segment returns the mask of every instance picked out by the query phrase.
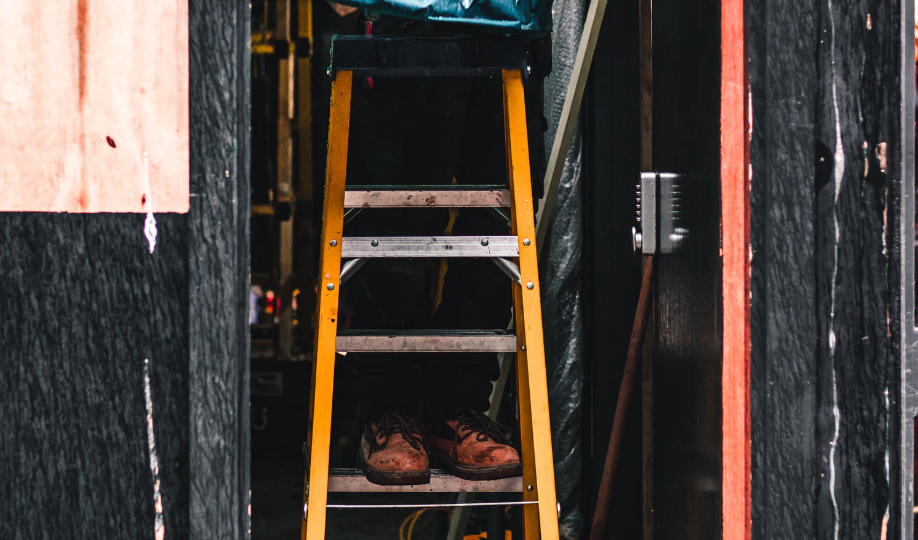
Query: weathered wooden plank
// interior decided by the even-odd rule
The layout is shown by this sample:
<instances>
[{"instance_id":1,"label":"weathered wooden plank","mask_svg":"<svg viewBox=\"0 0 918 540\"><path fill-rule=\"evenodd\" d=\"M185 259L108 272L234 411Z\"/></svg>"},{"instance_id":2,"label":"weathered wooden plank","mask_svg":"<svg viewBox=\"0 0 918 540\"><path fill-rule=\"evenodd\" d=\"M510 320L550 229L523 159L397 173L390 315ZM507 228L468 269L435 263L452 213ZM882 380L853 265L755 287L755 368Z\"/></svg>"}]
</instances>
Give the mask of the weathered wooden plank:
<instances>
[{"instance_id":1,"label":"weathered wooden plank","mask_svg":"<svg viewBox=\"0 0 918 540\"><path fill-rule=\"evenodd\" d=\"M750 149L751 173L752 308L751 383L752 430L752 510L753 538L812 538L814 517L815 455L816 298L814 238L813 131L816 55L815 15L813 6L804 2L746 2L746 30L749 82L751 94L752 130Z\"/></svg>"},{"instance_id":2,"label":"weathered wooden plank","mask_svg":"<svg viewBox=\"0 0 918 540\"><path fill-rule=\"evenodd\" d=\"M249 533L249 432L248 297L249 173L250 12L247 3L230 0L190 0L191 137L191 219L189 225L189 305L190 485L189 489L190 537L202 539L246 538Z\"/></svg>"},{"instance_id":3,"label":"weathered wooden plank","mask_svg":"<svg viewBox=\"0 0 918 540\"><path fill-rule=\"evenodd\" d=\"M188 296L186 258L187 216L158 215L159 234L155 253L150 253L143 232L143 215L0 214L0 352L0 479L0 538L17 539L62 538L94 540L101 538L154 538L154 478L150 466L145 400L144 361L149 358L151 399L165 532L169 538L188 537L188 442L187 351Z\"/></svg>"},{"instance_id":4,"label":"weathered wooden plank","mask_svg":"<svg viewBox=\"0 0 918 540\"><path fill-rule=\"evenodd\" d=\"M187 0L164 2L137 0L47 0L40 2L13 2L5 5L0 30L6 45L0 59L0 115L4 125L0 138L0 211L111 212L186 212L189 206L188 87L188 23Z\"/></svg>"},{"instance_id":5,"label":"weathered wooden plank","mask_svg":"<svg viewBox=\"0 0 918 540\"><path fill-rule=\"evenodd\" d=\"M248 8L244 3L194 0L191 5L195 31L192 37L192 93L194 133L195 207L188 216L156 215L158 232L155 251L150 253L141 216L103 214L82 216L34 213L0 214L0 273L5 277L0 290L0 415L8 435L0 438L0 498L7 502L0 511L0 538L153 538L157 536L155 489L157 478L165 537L242 538L248 534L248 386L246 306L248 211ZM145 359L149 359L150 396L157 462L151 461L145 391Z\"/></svg>"},{"instance_id":6,"label":"weathered wooden plank","mask_svg":"<svg viewBox=\"0 0 918 540\"><path fill-rule=\"evenodd\" d=\"M890 482L906 481L893 464L902 439L892 432L900 354L896 342L914 334L913 323L898 316L901 299L901 243L911 241L913 223L903 224L902 199L889 188L904 189L890 173L895 166L902 173L902 149L901 22L914 16L900 1L844 0L810 4L746 1L752 99L753 343L753 537L850 538L903 537L897 522L911 521L890 506Z\"/></svg>"},{"instance_id":7,"label":"weathered wooden plank","mask_svg":"<svg viewBox=\"0 0 918 540\"><path fill-rule=\"evenodd\" d=\"M816 124L816 188L819 372L816 446L820 467L817 483L816 538L880 538L888 502L888 482L886 468L889 416L889 293L885 229L887 206L890 116L898 111L883 88L898 73L892 43L899 41L891 25L898 17L895 3L868 0L838 0L819 4L818 85Z\"/></svg>"}]
</instances>

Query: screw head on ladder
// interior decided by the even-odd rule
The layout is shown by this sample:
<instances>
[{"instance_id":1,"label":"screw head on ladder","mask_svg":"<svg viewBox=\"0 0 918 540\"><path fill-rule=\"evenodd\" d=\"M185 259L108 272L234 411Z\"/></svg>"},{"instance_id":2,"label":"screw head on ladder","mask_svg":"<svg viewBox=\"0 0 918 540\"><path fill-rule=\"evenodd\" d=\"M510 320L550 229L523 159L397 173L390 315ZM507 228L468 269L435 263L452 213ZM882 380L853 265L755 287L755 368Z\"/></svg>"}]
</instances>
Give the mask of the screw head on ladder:
<instances>
[{"instance_id":1,"label":"screw head on ladder","mask_svg":"<svg viewBox=\"0 0 918 540\"><path fill-rule=\"evenodd\" d=\"M335 247L337 245L337 241L333 239L329 242L329 244L331 247Z\"/></svg>"},{"instance_id":2,"label":"screw head on ladder","mask_svg":"<svg viewBox=\"0 0 918 540\"><path fill-rule=\"evenodd\" d=\"M534 284L530 281L531 282L528 282L526 286L528 290L532 290L534 288Z\"/></svg>"},{"instance_id":3,"label":"screw head on ladder","mask_svg":"<svg viewBox=\"0 0 918 540\"><path fill-rule=\"evenodd\" d=\"M523 245L525 246L529 246L531 242L529 242L531 241L527 238L523 240Z\"/></svg>"},{"instance_id":4,"label":"screw head on ladder","mask_svg":"<svg viewBox=\"0 0 918 540\"><path fill-rule=\"evenodd\" d=\"M481 240L481 245L484 246L488 246L489 242L490 241L486 238Z\"/></svg>"},{"instance_id":5,"label":"screw head on ladder","mask_svg":"<svg viewBox=\"0 0 918 540\"><path fill-rule=\"evenodd\" d=\"M334 290L334 284L332 283L328 283L327 288L330 291Z\"/></svg>"}]
</instances>

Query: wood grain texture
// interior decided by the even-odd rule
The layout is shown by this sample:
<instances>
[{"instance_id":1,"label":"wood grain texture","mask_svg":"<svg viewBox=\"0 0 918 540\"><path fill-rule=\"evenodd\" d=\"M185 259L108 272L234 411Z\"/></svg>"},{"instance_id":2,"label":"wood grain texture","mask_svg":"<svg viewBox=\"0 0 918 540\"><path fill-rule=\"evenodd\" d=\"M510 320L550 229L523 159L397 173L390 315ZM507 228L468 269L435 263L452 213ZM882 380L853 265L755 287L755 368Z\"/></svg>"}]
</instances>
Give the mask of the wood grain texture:
<instances>
[{"instance_id":1,"label":"wood grain texture","mask_svg":"<svg viewBox=\"0 0 918 540\"><path fill-rule=\"evenodd\" d=\"M747 94L745 64L744 13L742 0L721 0L721 90L720 101L721 161L721 214L723 281L722 451L723 455L722 492L722 537L728 540L746 540L751 538L751 490L749 382L750 326L750 273L748 143L748 127L746 123Z\"/></svg>"},{"instance_id":2,"label":"wood grain texture","mask_svg":"<svg viewBox=\"0 0 918 540\"><path fill-rule=\"evenodd\" d=\"M229 0L193 0L189 3L191 43L190 53L191 87L191 214L188 257L189 289L190 377L190 534L195 539L247 538L249 533L249 360L248 301L249 175L250 11L246 3Z\"/></svg>"},{"instance_id":3,"label":"wood grain texture","mask_svg":"<svg viewBox=\"0 0 918 540\"><path fill-rule=\"evenodd\" d=\"M720 1L685 2L664 0L653 2L653 166L656 171L684 173L684 220L690 232L679 252L655 258L653 402L653 470L654 540L716 540L721 535L722 439L721 389L722 379L722 280L719 248L720 196Z\"/></svg>"},{"instance_id":4,"label":"wood grain texture","mask_svg":"<svg viewBox=\"0 0 918 540\"><path fill-rule=\"evenodd\" d=\"M747 2L746 29L752 109L751 167L752 311L751 396L752 418L752 512L753 538L812 538L814 521L816 365L816 285L815 280L813 159L816 74L815 19L811 5L782 1L778 2Z\"/></svg>"},{"instance_id":5,"label":"wood grain texture","mask_svg":"<svg viewBox=\"0 0 918 540\"><path fill-rule=\"evenodd\" d=\"M8 46L0 59L0 116L5 120L0 142L0 211L105 212L187 212L189 207L188 86L188 1L154 2L139 0L47 0L8 3L0 22L0 32Z\"/></svg>"},{"instance_id":6,"label":"wood grain texture","mask_svg":"<svg viewBox=\"0 0 918 540\"><path fill-rule=\"evenodd\" d=\"M6 434L0 440L0 539L54 538L154 538L154 484L148 443L144 388L144 360L149 358L154 431L166 538L244 538L248 536L248 334L246 325L248 265L248 88L249 6L231 1L192 0L191 71L193 206L189 215L157 214L158 241L152 255L143 232L144 216L115 214L0 213L0 306L0 418Z\"/></svg>"},{"instance_id":7,"label":"wood grain texture","mask_svg":"<svg viewBox=\"0 0 918 540\"><path fill-rule=\"evenodd\" d=\"M891 225L903 214L890 205L890 165L900 148L899 45L900 1L834 0L808 4L747 0L746 29L752 99L752 348L753 538L894 538L884 523L890 498L886 459L896 441L890 430L893 401L889 395L898 360L894 359L891 282L898 283Z\"/></svg>"},{"instance_id":8,"label":"wood grain texture","mask_svg":"<svg viewBox=\"0 0 918 540\"><path fill-rule=\"evenodd\" d=\"M0 439L0 537L7 539L69 538L154 538L154 490L147 440L143 369L145 359L150 359L154 428L159 462L166 534L177 539L188 533L187 269L185 264L187 217L174 215L158 216L159 239L155 253L150 254L143 233L143 216L4 213L0 215L0 275L4 276L0 293L0 419L5 434Z\"/></svg>"},{"instance_id":9,"label":"wood grain texture","mask_svg":"<svg viewBox=\"0 0 918 540\"><path fill-rule=\"evenodd\" d=\"M817 487L816 538L880 538L888 499L886 467L890 357L888 327L889 295L885 228L888 190L887 157L890 136L889 117L896 110L883 89L889 75L896 73L892 43L898 40L888 25L897 15L895 3L866 0L835 0L818 4L818 82L815 134L818 351L817 420L816 450L820 466Z\"/></svg>"}]
</instances>

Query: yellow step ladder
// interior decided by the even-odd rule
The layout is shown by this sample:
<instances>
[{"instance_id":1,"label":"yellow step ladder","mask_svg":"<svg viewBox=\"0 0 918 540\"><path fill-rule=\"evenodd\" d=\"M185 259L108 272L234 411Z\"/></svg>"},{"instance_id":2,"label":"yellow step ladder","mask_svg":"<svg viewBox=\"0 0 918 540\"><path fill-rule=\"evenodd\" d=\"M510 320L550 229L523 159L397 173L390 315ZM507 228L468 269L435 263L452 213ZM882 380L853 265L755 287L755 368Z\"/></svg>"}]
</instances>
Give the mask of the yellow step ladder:
<instances>
[{"instance_id":1,"label":"yellow step ladder","mask_svg":"<svg viewBox=\"0 0 918 540\"><path fill-rule=\"evenodd\" d=\"M473 506L522 504L526 539L558 539L558 512L556 503L537 262L523 79L528 70L526 45L521 40L458 38L391 38L336 36L333 42L331 98L316 335L311 394L311 423L305 450L308 462L304 496L303 540L324 539L327 509L414 507L450 507L464 504L378 505L328 505L328 492L481 492L522 493L521 501L466 503ZM473 482L456 478L443 471L433 470L430 484L415 486L379 486L369 483L358 469L329 471L329 458L335 352L516 352L523 478ZM502 76L506 154L510 188L495 186L398 186L345 189L352 84L354 74L371 77L404 76ZM493 259L512 279L516 334L505 331L403 332L337 331L340 286L366 259L375 257L484 257ZM345 208L430 206L433 199L437 207L510 207L512 228L509 236L453 237L343 237Z\"/></svg>"}]
</instances>

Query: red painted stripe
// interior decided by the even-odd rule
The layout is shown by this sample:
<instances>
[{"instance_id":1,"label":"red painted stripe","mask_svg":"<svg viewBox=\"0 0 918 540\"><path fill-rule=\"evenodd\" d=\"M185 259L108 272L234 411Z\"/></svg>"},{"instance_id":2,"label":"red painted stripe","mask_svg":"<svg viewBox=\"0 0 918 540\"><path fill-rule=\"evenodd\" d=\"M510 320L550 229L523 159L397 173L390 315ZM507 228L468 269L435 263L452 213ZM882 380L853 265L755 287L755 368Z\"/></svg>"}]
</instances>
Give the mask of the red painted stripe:
<instances>
[{"instance_id":1,"label":"red painted stripe","mask_svg":"<svg viewBox=\"0 0 918 540\"><path fill-rule=\"evenodd\" d=\"M745 74L743 16L743 0L722 0L721 28L722 50L721 95L721 155L723 266L723 354L722 395L723 429L722 512L723 540L751 540L751 451L749 395L750 355L750 303L749 186L751 171L748 165L748 136L751 126L751 110L746 124L745 106L748 94Z\"/></svg>"}]
</instances>

